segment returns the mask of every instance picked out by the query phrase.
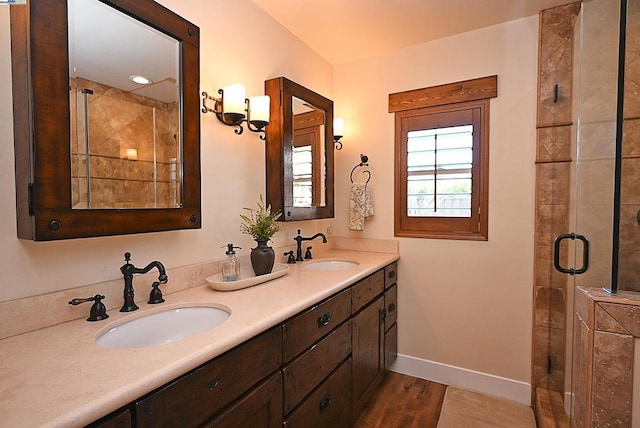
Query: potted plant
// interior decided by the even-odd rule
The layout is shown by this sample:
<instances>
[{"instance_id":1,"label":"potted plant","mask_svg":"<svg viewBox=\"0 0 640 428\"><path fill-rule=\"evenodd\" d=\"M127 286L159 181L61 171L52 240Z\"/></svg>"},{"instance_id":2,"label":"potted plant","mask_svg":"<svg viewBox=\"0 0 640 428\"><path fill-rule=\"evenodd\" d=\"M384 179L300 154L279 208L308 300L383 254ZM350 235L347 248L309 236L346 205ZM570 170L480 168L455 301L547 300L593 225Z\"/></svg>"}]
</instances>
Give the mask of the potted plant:
<instances>
[{"instance_id":1,"label":"potted plant","mask_svg":"<svg viewBox=\"0 0 640 428\"><path fill-rule=\"evenodd\" d=\"M257 247L252 249L250 256L252 266L256 276L267 274L272 271L275 259L275 254L273 249L266 244L278 231L282 230L282 226L275 221L281 216L281 212L271 213L271 205L266 205L261 194L257 205L257 209L247 208L242 208L248 212L240 215L242 221L241 228L242 233L251 235L257 243Z\"/></svg>"}]
</instances>

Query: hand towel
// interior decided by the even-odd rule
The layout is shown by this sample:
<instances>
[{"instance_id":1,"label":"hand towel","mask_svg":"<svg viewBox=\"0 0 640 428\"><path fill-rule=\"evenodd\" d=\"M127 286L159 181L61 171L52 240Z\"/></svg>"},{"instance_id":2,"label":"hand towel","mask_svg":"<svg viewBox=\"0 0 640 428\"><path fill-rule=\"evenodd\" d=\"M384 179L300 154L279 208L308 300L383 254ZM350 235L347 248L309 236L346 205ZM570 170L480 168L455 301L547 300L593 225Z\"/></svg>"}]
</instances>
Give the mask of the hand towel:
<instances>
[{"instance_id":1,"label":"hand towel","mask_svg":"<svg viewBox=\"0 0 640 428\"><path fill-rule=\"evenodd\" d=\"M370 218L374 215L372 201L370 191L366 183L353 183L351 188L349 204L349 229L361 231L364 227L364 222L366 218Z\"/></svg>"}]
</instances>

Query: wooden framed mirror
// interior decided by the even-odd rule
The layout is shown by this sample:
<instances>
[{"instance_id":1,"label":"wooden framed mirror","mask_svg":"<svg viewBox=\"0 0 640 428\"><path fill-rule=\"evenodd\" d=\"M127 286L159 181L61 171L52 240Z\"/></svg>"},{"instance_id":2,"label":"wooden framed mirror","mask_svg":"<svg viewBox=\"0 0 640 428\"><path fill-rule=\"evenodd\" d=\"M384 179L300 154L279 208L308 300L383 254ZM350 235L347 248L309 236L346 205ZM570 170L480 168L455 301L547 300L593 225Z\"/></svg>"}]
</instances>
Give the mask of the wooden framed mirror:
<instances>
[{"instance_id":1,"label":"wooden framed mirror","mask_svg":"<svg viewBox=\"0 0 640 428\"><path fill-rule=\"evenodd\" d=\"M12 66L18 237L40 241L197 228L201 228L199 81L199 28L152 0L31 0L25 5L11 5ZM143 88L129 78L150 73L152 83Z\"/></svg>"},{"instance_id":2,"label":"wooden framed mirror","mask_svg":"<svg viewBox=\"0 0 640 428\"><path fill-rule=\"evenodd\" d=\"M265 81L265 92L271 99L270 123L267 127L266 150L266 198L272 209L283 213L279 220L286 221L304 220L334 217L334 155L333 132L333 101L284 77L279 77Z\"/></svg>"}]
</instances>

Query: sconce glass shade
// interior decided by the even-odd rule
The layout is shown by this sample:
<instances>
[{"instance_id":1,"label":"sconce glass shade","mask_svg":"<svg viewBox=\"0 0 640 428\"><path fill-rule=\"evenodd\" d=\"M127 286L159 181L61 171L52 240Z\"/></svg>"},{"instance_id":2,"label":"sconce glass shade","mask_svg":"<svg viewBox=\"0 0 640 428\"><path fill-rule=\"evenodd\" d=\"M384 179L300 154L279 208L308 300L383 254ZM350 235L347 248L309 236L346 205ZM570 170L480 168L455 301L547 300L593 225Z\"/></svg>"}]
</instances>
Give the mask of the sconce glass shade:
<instances>
[{"instance_id":1,"label":"sconce glass shade","mask_svg":"<svg viewBox=\"0 0 640 428\"><path fill-rule=\"evenodd\" d=\"M138 154L137 149L133 148L126 150L126 156L127 160L137 160L138 156Z\"/></svg>"},{"instance_id":2,"label":"sconce glass shade","mask_svg":"<svg viewBox=\"0 0 640 428\"><path fill-rule=\"evenodd\" d=\"M334 122L333 127L335 136L340 136L340 137L344 135L344 119L342 118L334 118Z\"/></svg>"},{"instance_id":3,"label":"sconce glass shade","mask_svg":"<svg viewBox=\"0 0 640 428\"><path fill-rule=\"evenodd\" d=\"M223 113L226 117L228 115L237 120L239 114L244 119L245 109L245 103L246 91L243 85L237 84L224 87L223 102Z\"/></svg>"},{"instance_id":4,"label":"sconce glass shade","mask_svg":"<svg viewBox=\"0 0 640 428\"><path fill-rule=\"evenodd\" d=\"M265 124L261 126L264 126L269 123L270 117L270 97L265 95L263 96L258 96L250 97L249 108L249 119L252 123L256 124L261 123Z\"/></svg>"}]
</instances>

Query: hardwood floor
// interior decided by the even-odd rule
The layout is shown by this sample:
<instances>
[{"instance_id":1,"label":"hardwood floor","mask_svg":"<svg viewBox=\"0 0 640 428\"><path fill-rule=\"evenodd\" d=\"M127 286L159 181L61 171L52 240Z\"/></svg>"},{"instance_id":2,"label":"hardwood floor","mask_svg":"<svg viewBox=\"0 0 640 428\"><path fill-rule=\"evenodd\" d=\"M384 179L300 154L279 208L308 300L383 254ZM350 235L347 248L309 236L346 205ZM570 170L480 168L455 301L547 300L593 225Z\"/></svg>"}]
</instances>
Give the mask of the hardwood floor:
<instances>
[{"instance_id":1,"label":"hardwood floor","mask_svg":"<svg viewBox=\"0 0 640 428\"><path fill-rule=\"evenodd\" d=\"M386 372L384 381L364 411L352 427L357 428L436 428L440 414L447 385L440 384L392 372Z\"/></svg>"}]
</instances>

